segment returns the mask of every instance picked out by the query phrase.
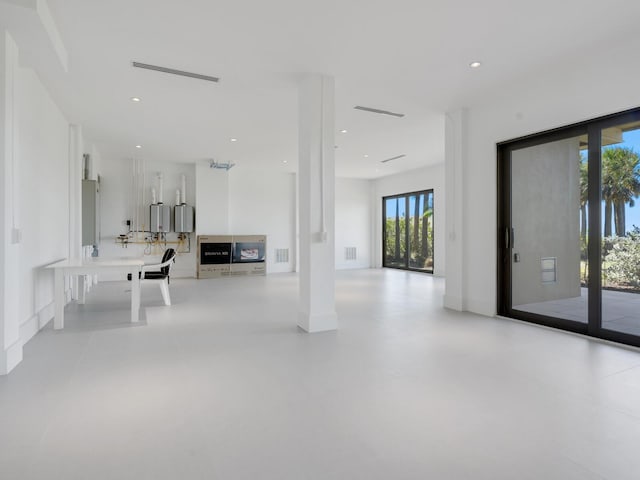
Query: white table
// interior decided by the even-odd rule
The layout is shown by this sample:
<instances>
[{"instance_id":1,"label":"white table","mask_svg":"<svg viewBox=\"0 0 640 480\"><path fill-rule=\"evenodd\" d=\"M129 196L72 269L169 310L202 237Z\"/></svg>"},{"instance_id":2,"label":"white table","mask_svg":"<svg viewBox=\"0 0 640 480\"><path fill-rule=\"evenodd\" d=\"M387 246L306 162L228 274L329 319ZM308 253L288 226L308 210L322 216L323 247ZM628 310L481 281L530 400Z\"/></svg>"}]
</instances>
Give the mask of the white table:
<instances>
[{"instance_id":1,"label":"white table","mask_svg":"<svg viewBox=\"0 0 640 480\"><path fill-rule=\"evenodd\" d=\"M64 276L97 274L107 272L118 272L124 275L131 274L132 281L131 300L131 322L137 322L139 318L140 298L140 286L139 273L145 261L141 258L112 258L91 257L87 258L66 259L47 266L46 268L55 269L55 306L54 329L62 329L64 325L64 309L65 305L64 286Z\"/></svg>"}]
</instances>

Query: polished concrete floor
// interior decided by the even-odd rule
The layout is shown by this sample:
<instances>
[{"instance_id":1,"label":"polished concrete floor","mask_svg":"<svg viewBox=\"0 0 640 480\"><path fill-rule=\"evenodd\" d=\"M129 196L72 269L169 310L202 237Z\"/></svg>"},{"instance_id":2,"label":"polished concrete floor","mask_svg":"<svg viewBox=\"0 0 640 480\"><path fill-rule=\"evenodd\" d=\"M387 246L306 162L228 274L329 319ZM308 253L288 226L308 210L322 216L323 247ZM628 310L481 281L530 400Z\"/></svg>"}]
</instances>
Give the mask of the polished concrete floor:
<instances>
[{"instance_id":1,"label":"polished concrete floor","mask_svg":"<svg viewBox=\"0 0 640 480\"><path fill-rule=\"evenodd\" d=\"M442 310L443 280L422 274L391 270L356 270L337 273L337 308L340 320L340 331L310 335L296 329L296 275L210 280L172 280L173 307L164 307L157 286L144 287L145 320L138 325L128 324L127 282L97 285L86 306L68 306L65 331L44 330L25 346L25 360L8 376L0 378L0 478L10 480L33 479L137 479L298 479L519 479L637 479L640 471L640 352L524 323Z\"/></svg>"}]
</instances>

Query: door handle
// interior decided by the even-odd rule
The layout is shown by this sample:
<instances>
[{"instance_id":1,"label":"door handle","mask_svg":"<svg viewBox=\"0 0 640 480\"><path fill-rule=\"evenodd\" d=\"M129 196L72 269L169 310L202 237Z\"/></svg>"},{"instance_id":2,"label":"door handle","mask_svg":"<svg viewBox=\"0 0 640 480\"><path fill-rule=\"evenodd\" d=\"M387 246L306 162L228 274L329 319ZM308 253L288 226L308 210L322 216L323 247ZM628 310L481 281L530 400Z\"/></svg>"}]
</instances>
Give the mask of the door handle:
<instances>
[{"instance_id":1,"label":"door handle","mask_svg":"<svg viewBox=\"0 0 640 480\"><path fill-rule=\"evenodd\" d=\"M505 227L505 235L504 239L505 245L505 249L513 248L514 246L514 241L515 237L514 233L514 229L512 228L507 227L506 229Z\"/></svg>"}]
</instances>

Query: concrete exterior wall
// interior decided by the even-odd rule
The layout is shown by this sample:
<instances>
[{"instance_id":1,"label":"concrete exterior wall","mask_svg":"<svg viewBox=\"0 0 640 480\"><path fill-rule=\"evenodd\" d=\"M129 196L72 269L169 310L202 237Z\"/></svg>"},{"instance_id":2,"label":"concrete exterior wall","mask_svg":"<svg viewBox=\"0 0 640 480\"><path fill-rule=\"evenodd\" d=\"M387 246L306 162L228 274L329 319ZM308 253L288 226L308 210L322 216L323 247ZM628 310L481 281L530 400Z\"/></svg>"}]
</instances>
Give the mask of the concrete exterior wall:
<instances>
[{"instance_id":1,"label":"concrete exterior wall","mask_svg":"<svg viewBox=\"0 0 640 480\"><path fill-rule=\"evenodd\" d=\"M545 144L514 151L512 155L512 219L515 239L513 253L519 255L521 261L512 263L512 301L514 306L536 302L580 296L580 278L579 191L580 185L579 162L579 141L575 138ZM542 281L541 258L556 257L556 283L546 283Z\"/></svg>"}]
</instances>

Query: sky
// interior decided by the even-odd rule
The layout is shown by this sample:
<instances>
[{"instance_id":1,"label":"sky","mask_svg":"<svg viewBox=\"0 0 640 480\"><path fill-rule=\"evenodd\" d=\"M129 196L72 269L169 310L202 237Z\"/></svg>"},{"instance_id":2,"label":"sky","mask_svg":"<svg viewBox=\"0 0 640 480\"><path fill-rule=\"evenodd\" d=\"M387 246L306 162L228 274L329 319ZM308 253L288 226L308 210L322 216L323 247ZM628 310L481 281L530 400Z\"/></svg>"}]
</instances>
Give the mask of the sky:
<instances>
[{"instance_id":1,"label":"sky","mask_svg":"<svg viewBox=\"0 0 640 480\"><path fill-rule=\"evenodd\" d=\"M404 197L398 198L386 199L386 214L387 218L395 218L396 212L396 204L398 207L398 213L401 218L405 215L406 201ZM409 198L409 208L410 216L414 214L416 196L412 194ZM421 213L424 212L424 196L421 194L419 208ZM429 195L427 200L428 204L427 203L428 208L433 208L433 195Z\"/></svg>"},{"instance_id":2,"label":"sky","mask_svg":"<svg viewBox=\"0 0 640 480\"><path fill-rule=\"evenodd\" d=\"M640 227L640 198L635 198L635 207L626 206L626 213L625 217L626 221L626 231L631 231L634 225ZM640 154L640 129L624 132L623 135L623 143L616 146L622 146L633 149L636 153Z\"/></svg>"}]
</instances>

